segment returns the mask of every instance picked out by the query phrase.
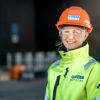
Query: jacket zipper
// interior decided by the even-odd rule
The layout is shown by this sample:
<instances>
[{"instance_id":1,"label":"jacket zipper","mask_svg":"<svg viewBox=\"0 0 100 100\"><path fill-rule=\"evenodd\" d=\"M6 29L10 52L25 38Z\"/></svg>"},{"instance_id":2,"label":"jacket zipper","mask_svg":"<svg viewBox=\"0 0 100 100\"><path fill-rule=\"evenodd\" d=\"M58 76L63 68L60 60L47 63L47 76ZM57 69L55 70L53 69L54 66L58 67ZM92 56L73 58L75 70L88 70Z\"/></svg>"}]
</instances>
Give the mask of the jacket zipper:
<instances>
[{"instance_id":1,"label":"jacket zipper","mask_svg":"<svg viewBox=\"0 0 100 100\"><path fill-rule=\"evenodd\" d=\"M60 76L61 75L57 76L56 82L54 88L53 92L53 96L52 100L55 100L57 88L59 84ZM68 72L68 68L66 68L66 73L65 71L64 77L66 77Z\"/></svg>"},{"instance_id":2,"label":"jacket zipper","mask_svg":"<svg viewBox=\"0 0 100 100\"><path fill-rule=\"evenodd\" d=\"M66 77L68 72L68 68L66 68L66 73L65 71L64 77Z\"/></svg>"},{"instance_id":3,"label":"jacket zipper","mask_svg":"<svg viewBox=\"0 0 100 100\"><path fill-rule=\"evenodd\" d=\"M59 85L60 75L58 76L57 77L56 81L53 92L53 96L52 100L55 100L57 87Z\"/></svg>"}]
</instances>

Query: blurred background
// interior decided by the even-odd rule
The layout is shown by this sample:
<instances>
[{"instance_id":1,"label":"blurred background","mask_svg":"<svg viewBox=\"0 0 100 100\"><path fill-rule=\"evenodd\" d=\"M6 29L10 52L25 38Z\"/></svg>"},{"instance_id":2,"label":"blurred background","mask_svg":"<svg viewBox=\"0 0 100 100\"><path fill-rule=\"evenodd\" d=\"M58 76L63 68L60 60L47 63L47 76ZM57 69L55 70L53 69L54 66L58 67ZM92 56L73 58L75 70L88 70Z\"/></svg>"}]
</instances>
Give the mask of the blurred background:
<instances>
[{"instance_id":1,"label":"blurred background","mask_svg":"<svg viewBox=\"0 0 100 100\"><path fill-rule=\"evenodd\" d=\"M59 18L63 10L71 6L79 6L85 9L89 14L93 25L93 29L92 34L89 35L88 41L90 45L90 55L94 57L97 61L100 61L100 52L99 54L100 48L100 20L99 22L100 16L100 0L46 0L48 1L42 0L0 0L0 100L43 100L45 93L45 89L47 81L46 79L47 75L47 70L50 64L54 61L60 58L59 53L58 55L56 44L59 40L58 32L55 26L55 25Z\"/></svg>"}]
</instances>

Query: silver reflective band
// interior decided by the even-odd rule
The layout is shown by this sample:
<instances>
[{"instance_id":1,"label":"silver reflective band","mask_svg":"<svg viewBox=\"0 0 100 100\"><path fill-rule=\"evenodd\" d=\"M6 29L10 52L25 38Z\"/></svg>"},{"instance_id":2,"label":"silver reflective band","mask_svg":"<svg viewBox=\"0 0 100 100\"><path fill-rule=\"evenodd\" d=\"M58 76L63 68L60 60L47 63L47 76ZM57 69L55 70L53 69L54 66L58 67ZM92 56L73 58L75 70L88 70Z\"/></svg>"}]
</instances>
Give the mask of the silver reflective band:
<instances>
[{"instance_id":1,"label":"silver reflective band","mask_svg":"<svg viewBox=\"0 0 100 100\"><path fill-rule=\"evenodd\" d=\"M84 65L85 71L89 68L91 64L96 62L96 60L94 59L92 59L89 61L88 62L85 66Z\"/></svg>"},{"instance_id":2,"label":"silver reflective band","mask_svg":"<svg viewBox=\"0 0 100 100\"><path fill-rule=\"evenodd\" d=\"M100 97L96 97L98 98L90 99L93 100L100 100Z\"/></svg>"},{"instance_id":3,"label":"silver reflective band","mask_svg":"<svg viewBox=\"0 0 100 100\"><path fill-rule=\"evenodd\" d=\"M80 20L80 16L68 15L68 20Z\"/></svg>"},{"instance_id":4,"label":"silver reflective band","mask_svg":"<svg viewBox=\"0 0 100 100\"><path fill-rule=\"evenodd\" d=\"M49 100L49 95L46 91L44 100Z\"/></svg>"},{"instance_id":5,"label":"silver reflective band","mask_svg":"<svg viewBox=\"0 0 100 100\"><path fill-rule=\"evenodd\" d=\"M58 65L60 64L60 60L57 60L53 66L52 68L54 68Z\"/></svg>"}]
</instances>

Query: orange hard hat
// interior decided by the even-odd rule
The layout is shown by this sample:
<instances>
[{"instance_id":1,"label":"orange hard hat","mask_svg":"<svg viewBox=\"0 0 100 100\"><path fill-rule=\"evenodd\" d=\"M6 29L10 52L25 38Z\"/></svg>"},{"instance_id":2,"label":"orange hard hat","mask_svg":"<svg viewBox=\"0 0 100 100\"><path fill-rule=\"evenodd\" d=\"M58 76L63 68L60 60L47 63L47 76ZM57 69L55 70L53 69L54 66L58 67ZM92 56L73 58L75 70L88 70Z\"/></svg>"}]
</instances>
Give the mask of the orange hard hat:
<instances>
[{"instance_id":1,"label":"orange hard hat","mask_svg":"<svg viewBox=\"0 0 100 100\"><path fill-rule=\"evenodd\" d=\"M59 20L56 25L58 30L61 29L62 24L63 25L71 25L82 26L87 28L87 32L90 33L91 33L93 28L91 23L90 20L88 13L83 9L81 7L73 6L72 7L65 9L62 13L59 19Z\"/></svg>"}]
</instances>

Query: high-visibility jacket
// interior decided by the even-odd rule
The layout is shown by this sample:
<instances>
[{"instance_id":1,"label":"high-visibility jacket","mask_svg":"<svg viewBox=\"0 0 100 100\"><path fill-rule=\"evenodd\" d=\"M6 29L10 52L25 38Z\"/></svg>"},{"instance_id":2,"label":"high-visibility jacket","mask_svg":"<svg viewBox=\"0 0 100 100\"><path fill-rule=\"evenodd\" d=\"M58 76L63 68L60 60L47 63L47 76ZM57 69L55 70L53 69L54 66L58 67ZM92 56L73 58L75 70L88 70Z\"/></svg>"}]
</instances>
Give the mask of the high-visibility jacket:
<instances>
[{"instance_id":1,"label":"high-visibility jacket","mask_svg":"<svg viewBox=\"0 0 100 100\"><path fill-rule=\"evenodd\" d=\"M66 52L65 52L61 50L59 52L62 58L52 64L49 68L48 71L48 82L46 87L46 91L45 98L44 100L100 100L100 65L93 57L89 56L89 47L88 42L86 45L80 48Z\"/></svg>"}]
</instances>

